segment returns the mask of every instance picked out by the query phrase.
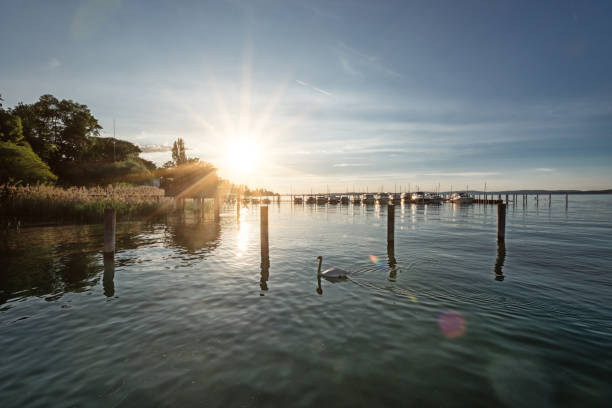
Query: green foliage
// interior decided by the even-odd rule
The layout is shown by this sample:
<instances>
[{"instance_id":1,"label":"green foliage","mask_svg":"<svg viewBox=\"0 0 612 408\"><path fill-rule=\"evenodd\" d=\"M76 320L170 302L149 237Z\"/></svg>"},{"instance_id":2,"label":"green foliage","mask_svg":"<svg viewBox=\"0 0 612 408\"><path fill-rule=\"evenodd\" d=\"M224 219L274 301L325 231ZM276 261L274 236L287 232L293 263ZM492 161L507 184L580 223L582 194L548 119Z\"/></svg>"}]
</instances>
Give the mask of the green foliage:
<instances>
[{"instance_id":1,"label":"green foliage","mask_svg":"<svg viewBox=\"0 0 612 408\"><path fill-rule=\"evenodd\" d=\"M139 158L137 159L151 172L155 171L157 168L157 167L154 162L145 159Z\"/></svg>"},{"instance_id":2,"label":"green foliage","mask_svg":"<svg viewBox=\"0 0 612 408\"><path fill-rule=\"evenodd\" d=\"M89 137L87 140L87 148L81 159L86 162L91 161L122 161L137 157L141 150L139 147L130 142L113 138Z\"/></svg>"},{"instance_id":3,"label":"green foliage","mask_svg":"<svg viewBox=\"0 0 612 408\"><path fill-rule=\"evenodd\" d=\"M10 112L0 108L0 141L4 142L21 143L24 137L22 123L20 117L11 114Z\"/></svg>"},{"instance_id":4,"label":"green foliage","mask_svg":"<svg viewBox=\"0 0 612 408\"><path fill-rule=\"evenodd\" d=\"M43 95L34 104L20 104L10 111L0 109L0 141L29 144L34 152L45 162L60 179L62 184L85 185L116 183L149 183L152 177L151 173L156 167L154 163L137 157L141 151L139 147L130 142L113 138L98 138L101 127L86 105L79 104L70 100L59 100L51 95ZM17 172L11 176L17 179L19 169L12 165L6 169Z\"/></svg>"},{"instance_id":5,"label":"green foliage","mask_svg":"<svg viewBox=\"0 0 612 408\"><path fill-rule=\"evenodd\" d=\"M186 154L186 149L182 138L178 138L173 144L172 151L172 161L166 162L163 167L167 168L175 166L180 166L186 164L190 164L197 163L200 161L198 157L188 158Z\"/></svg>"},{"instance_id":6,"label":"green foliage","mask_svg":"<svg viewBox=\"0 0 612 408\"><path fill-rule=\"evenodd\" d=\"M187 163L187 158L185 150L184 142L182 138L178 138L173 144L172 151L172 158L175 165L179 166Z\"/></svg>"},{"instance_id":7,"label":"green foliage","mask_svg":"<svg viewBox=\"0 0 612 408\"><path fill-rule=\"evenodd\" d=\"M49 166L43 162L40 158L30 147L27 143L20 145L9 142L0 142L0 184L20 184L53 183L58 179L50 170Z\"/></svg>"},{"instance_id":8,"label":"green foliage","mask_svg":"<svg viewBox=\"0 0 612 408\"><path fill-rule=\"evenodd\" d=\"M182 197L194 197L198 196L213 197L217 188L219 180L216 173L216 169L211 163L201 162L196 163L189 163L171 168L165 168L159 169L156 173L161 179L161 188L165 189L168 195Z\"/></svg>"},{"instance_id":9,"label":"green foliage","mask_svg":"<svg viewBox=\"0 0 612 408\"><path fill-rule=\"evenodd\" d=\"M35 104L20 104L11 111L22 119L24 139L31 145L33 150L54 170L66 162L76 161L80 160L87 149L89 136L98 136L101 127L86 105L79 104L71 100L59 100L52 95L43 95Z\"/></svg>"},{"instance_id":10,"label":"green foliage","mask_svg":"<svg viewBox=\"0 0 612 408\"><path fill-rule=\"evenodd\" d=\"M56 223L67 222L102 222L105 208L113 208L117 210L117 215L119 219L162 216L172 211L172 200L163 196L163 190L154 187L84 188L73 187L68 189L51 186L32 186L20 187L0 185L0 220L14 224L23 221L34 221L38 222L48 220Z\"/></svg>"},{"instance_id":11,"label":"green foliage","mask_svg":"<svg viewBox=\"0 0 612 408\"><path fill-rule=\"evenodd\" d=\"M144 160L134 157L126 160L114 162L78 162L65 165L60 170L61 182L67 185L82 185L86 186L115 184L119 183L138 184L146 184L150 183L153 177Z\"/></svg>"}]
</instances>

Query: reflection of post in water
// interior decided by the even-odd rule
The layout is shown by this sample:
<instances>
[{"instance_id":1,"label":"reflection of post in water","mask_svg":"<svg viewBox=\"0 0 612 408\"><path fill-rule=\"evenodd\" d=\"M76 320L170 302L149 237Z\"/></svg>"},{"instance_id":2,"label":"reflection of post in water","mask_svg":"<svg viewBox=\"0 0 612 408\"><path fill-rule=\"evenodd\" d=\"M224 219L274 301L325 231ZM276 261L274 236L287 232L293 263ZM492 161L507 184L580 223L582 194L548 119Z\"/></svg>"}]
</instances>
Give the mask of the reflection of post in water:
<instances>
[{"instance_id":1,"label":"reflection of post in water","mask_svg":"<svg viewBox=\"0 0 612 408\"><path fill-rule=\"evenodd\" d=\"M115 268L114 261L114 253L104 253L104 266L103 285L104 295L108 297L113 297L115 292L114 281Z\"/></svg>"},{"instance_id":2,"label":"reflection of post in water","mask_svg":"<svg viewBox=\"0 0 612 408\"><path fill-rule=\"evenodd\" d=\"M390 271L389 274L389 278L391 281L395 281L397 274L397 263L394 252L394 241L388 241L387 244L388 263Z\"/></svg>"},{"instance_id":3,"label":"reflection of post in water","mask_svg":"<svg viewBox=\"0 0 612 408\"><path fill-rule=\"evenodd\" d=\"M499 281L503 281L504 277L502 269L505 261L506 251L504 242L498 242L497 249L497 255L495 264L494 268L495 276L495 280Z\"/></svg>"},{"instance_id":4,"label":"reflection of post in water","mask_svg":"<svg viewBox=\"0 0 612 408\"><path fill-rule=\"evenodd\" d=\"M268 289L267 282L269 278L269 270L270 264L269 257L265 257L267 258L262 258L261 263L261 270L260 287L262 291L267 291Z\"/></svg>"}]
</instances>

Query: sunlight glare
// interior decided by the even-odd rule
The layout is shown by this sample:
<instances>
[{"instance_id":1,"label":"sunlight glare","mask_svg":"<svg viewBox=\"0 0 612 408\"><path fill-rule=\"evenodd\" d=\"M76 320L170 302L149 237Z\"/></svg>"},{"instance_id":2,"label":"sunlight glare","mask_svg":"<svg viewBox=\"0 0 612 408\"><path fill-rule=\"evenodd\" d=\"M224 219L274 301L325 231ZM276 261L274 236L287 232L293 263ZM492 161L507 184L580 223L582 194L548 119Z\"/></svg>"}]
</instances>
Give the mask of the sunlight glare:
<instances>
[{"instance_id":1,"label":"sunlight glare","mask_svg":"<svg viewBox=\"0 0 612 408\"><path fill-rule=\"evenodd\" d=\"M257 144L247 138L239 138L241 139L236 139L229 143L226 150L226 156L225 160L228 166L233 172L242 174L254 170L260 161L260 153Z\"/></svg>"}]
</instances>

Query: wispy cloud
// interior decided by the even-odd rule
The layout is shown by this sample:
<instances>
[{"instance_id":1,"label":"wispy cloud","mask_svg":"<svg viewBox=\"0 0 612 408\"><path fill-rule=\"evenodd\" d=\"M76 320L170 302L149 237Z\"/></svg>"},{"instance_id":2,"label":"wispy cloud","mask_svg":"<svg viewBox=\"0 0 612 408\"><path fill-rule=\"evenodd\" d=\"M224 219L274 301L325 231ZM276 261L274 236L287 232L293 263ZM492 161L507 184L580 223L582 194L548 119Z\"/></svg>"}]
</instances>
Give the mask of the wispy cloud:
<instances>
[{"instance_id":1,"label":"wispy cloud","mask_svg":"<svg viewBox=\"0 0 612 408\"><path fill-rule=\"evenodd\" d=\"M457 177L474 177L493 176L497 176L501 174L498 172L440 172L438 173L423 173L424 176Z\"/></svg>"},{"instance_id":2,"label":"wispy cloud","mask_svg":"<svg viewBox=\"0 0 612 408\"><path fill-rule=\"evenodd\" d=\"M52 58L47 62L46 67L47 69L52 70L57 68L61 66L61 65L60 61L56 58Z\"/></svg>"},{"instance_id":3,"label":"wispy cloud","mask_svg":"<svg viewBox=\"0 0 612 408\"><path fill-rule=\"evenodd\" d=\"M356 163L337 163L332 166L334 167L360 167L364 166L364 164Z\"/></svg>"},{"instance_id":4,"label":"wispy cloud","mask_svg":"<svg viewBox=\"0 0 612 408\"><path fill-rule=\"evenodd\" d=\"M400 74L384 64L381 58L375 55L369 55L365 53L348 46L341 41L334 49L342 66L347 73L354 76L361 74L355 66L359 66L367 70L374 71L378 74L382 73L395 78L401 78Z\"/></svg>"},{"instance_id":5,"label":"wispy cloud","mask_svg":"<svg viewBox=\"0 0 612 408\"><path fill-rule=\"evenodd\" d=\"M533 170L540 172L554 172L557 170L553 168L536 168Z\"/></svg>"},{"instance_id":6,"label":"wispy cloud","mask_svg":"<svg viewBox=\"0 0 612 408\"><path fill-rule=\"evenodd\" d=\"M311 89L319 93L323 94L327 96L331 96L334 95L330 92L325 90L311 85L306 82L296 79L295 82L300 85Z\"/></svg>"},{"instance_id":7,"label":"wispy cloud","mask_svg":"<svg viewBox=\"0 0 612 408\"><path fill-rule=\"evenodd\" d=\"M167 145L143 145L145 146L140 146L141 150L143 153L162 152L166 152L171 151L171 147Z\"/></svg>"}]
</instances>

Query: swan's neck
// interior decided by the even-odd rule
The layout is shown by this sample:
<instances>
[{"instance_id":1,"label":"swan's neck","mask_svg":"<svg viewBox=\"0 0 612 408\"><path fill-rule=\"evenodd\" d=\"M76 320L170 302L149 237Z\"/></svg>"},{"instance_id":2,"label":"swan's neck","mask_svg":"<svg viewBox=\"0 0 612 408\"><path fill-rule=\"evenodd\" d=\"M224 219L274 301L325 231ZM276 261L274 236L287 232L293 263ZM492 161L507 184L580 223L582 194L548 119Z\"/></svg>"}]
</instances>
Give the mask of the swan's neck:
<instances>
[{"instance_id":1,"label":"swan's neck","mask_svg":"<svg viewBox=\"0 0 612 408\"><path fill-rule=\"evenodd\" d=\"M317 275L318 276L322 275L321 274L322 258L319 258L318 268Z\"/></svg>"}]
</instances>

